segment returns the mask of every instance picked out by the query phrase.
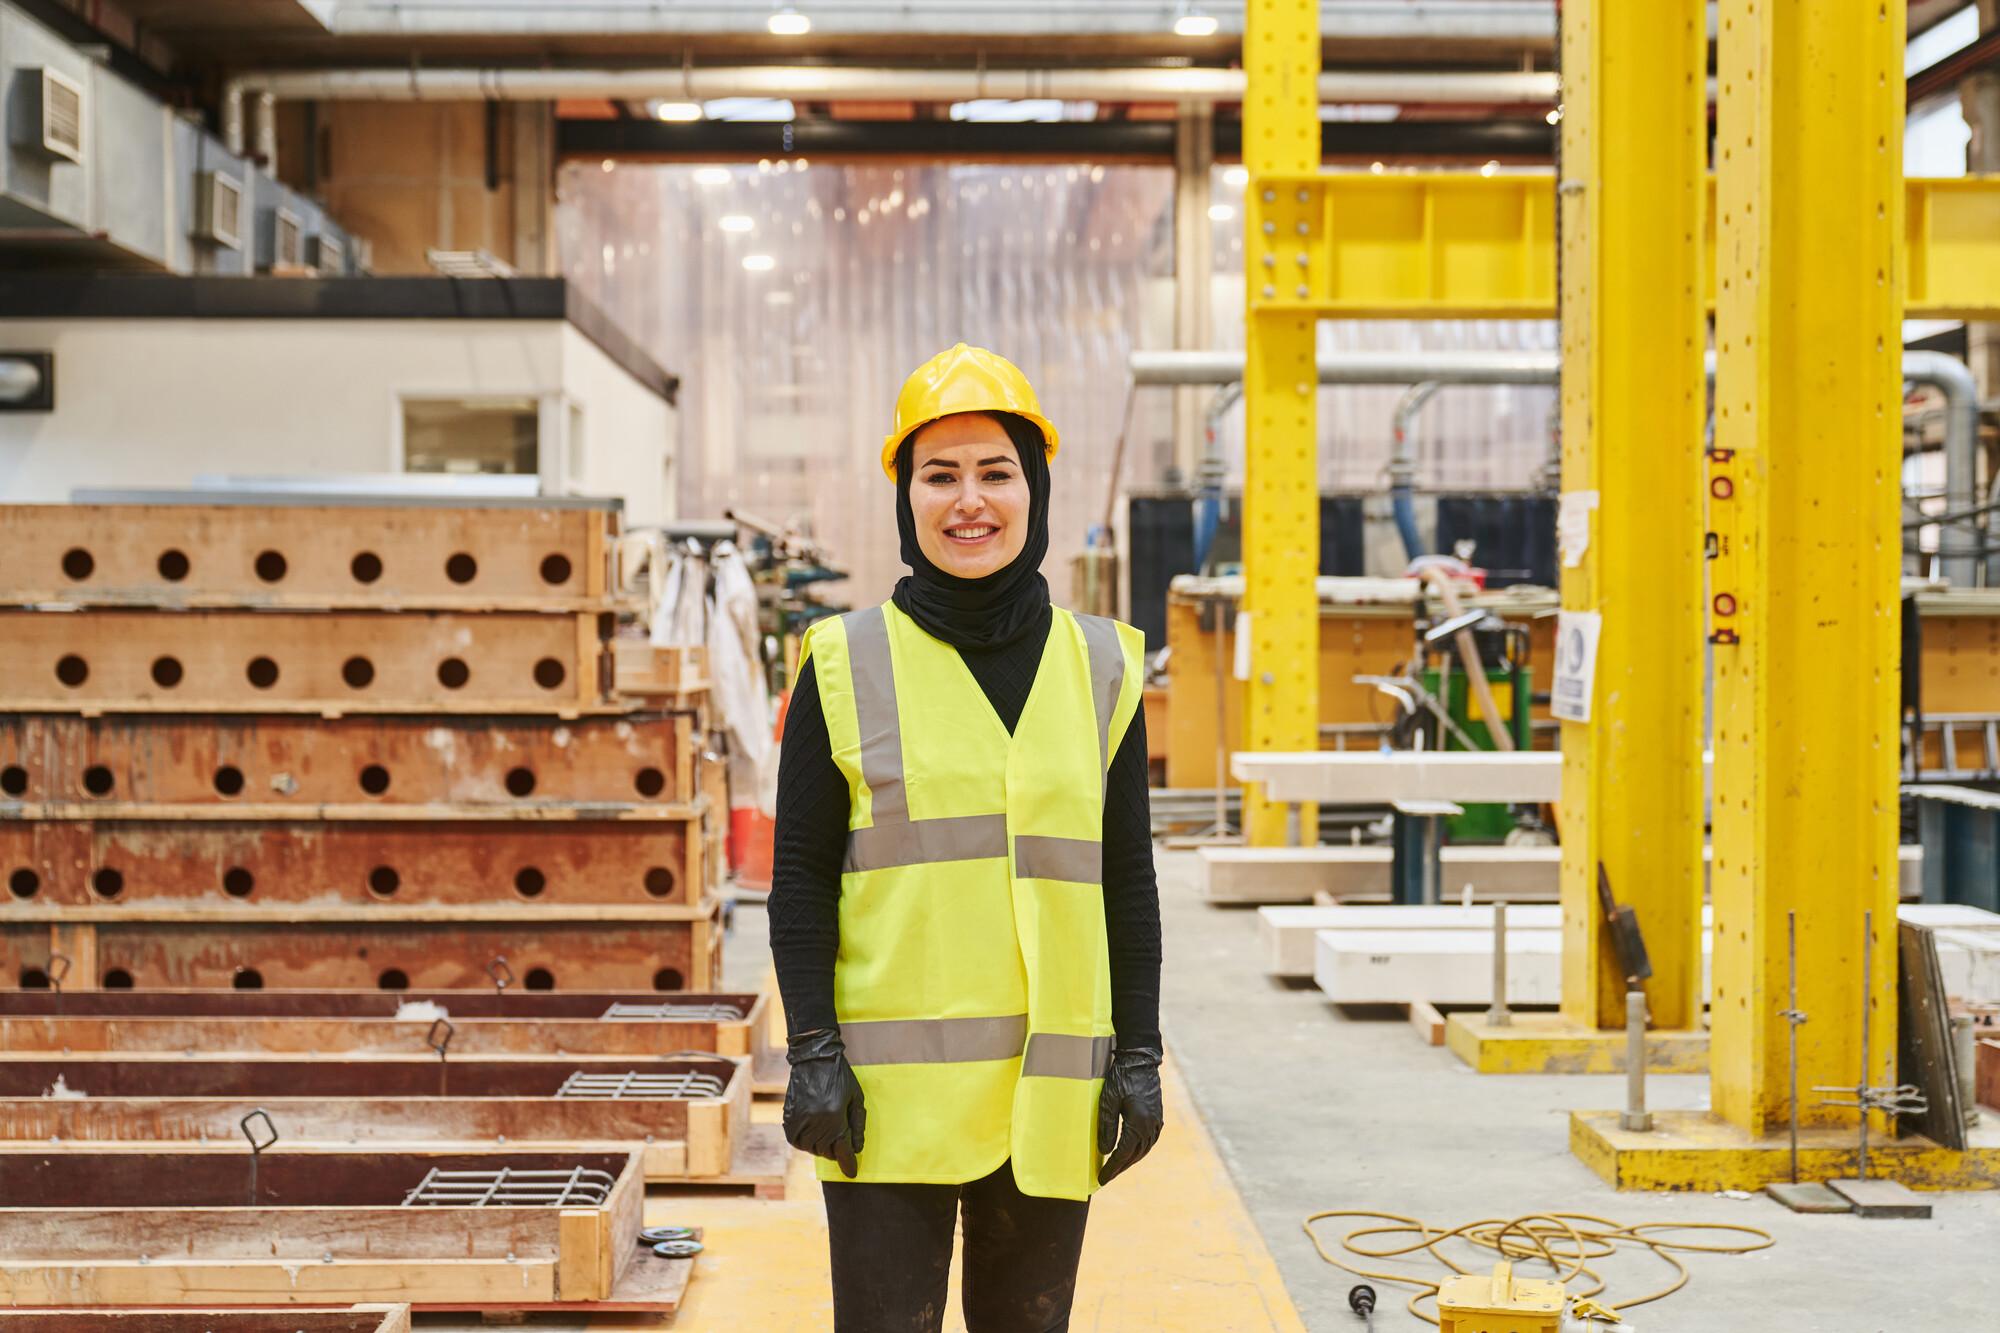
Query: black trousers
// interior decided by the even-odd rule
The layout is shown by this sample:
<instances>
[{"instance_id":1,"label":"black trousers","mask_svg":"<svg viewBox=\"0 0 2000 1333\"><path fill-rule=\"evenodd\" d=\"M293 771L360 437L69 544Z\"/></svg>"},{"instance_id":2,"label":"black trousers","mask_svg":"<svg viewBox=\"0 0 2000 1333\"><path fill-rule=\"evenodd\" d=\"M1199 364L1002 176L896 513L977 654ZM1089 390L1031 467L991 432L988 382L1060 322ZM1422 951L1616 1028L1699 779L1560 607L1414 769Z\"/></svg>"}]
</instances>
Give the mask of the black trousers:
<instances>
[{"instance_id":1,"label":"black trousers","mask_svg":"<svg viewBox=\"0 0 2000 1333\"><path fill-rule=\"evenodd\" d=\"M962 1278L964 1316L968 1333L1064 1333L1068 1328L1089 1203L1024 1195L1018 1190L1009 1162L987 1177L961 1185L832 1181L822 1183L829 1228L836 1333L935 1333L943 1326L955 1224L962 1209L965 1241Z\"/></svg>"}]
</instances>

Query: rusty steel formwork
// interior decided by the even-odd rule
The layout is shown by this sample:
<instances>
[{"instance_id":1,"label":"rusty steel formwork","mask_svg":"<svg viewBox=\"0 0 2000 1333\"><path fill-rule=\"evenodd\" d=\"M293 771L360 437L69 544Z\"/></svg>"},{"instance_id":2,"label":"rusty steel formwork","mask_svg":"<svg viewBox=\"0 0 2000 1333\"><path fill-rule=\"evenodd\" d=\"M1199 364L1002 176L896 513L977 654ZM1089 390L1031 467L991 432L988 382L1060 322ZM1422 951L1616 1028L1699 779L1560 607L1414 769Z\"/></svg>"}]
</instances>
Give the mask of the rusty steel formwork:
<instances>
[{"instance_id":1,"label":"rusty steel formwork","mask_svg":"<svg viewBox=\"0 0 2000 1333\"><path fill-rule=\"evenodd\" d=\"M474 501L432 506L289 504L0 505L0 526L9 534L0 556L0 604L178 608L202 606L486 610L604 609L611 541L619 530L616 512L562 501L506 506Z\"/></svg>"},{"instance_id":2,"label":"rusty steel formwork","mask_svg":"<svg viewBox=\"0 0 2000 1333\"><path fill-rule=\"evenodd\" d=\"M99 1051L130 1054L155 1052L423 1054L433 1049L432 1017L442 1015L450 1022L449 1051L477 1055L665 1055L693 1050L752 1059L754 1067L782 1057L769 1045L770 996L746 992L526 992L515 977L509 986L473 991L90 990L73 992L0 990L0 1049L8 1052Z\"/></svg>"},{"instance_id":3,"label":"rusty steel formwork","mask_svg":"<svg viewBox=\"0 0 2000 1333\"><path fill-rule=\"evenodd\" d=\"M150 908L103 905L79 908L29 903L0 906L0 985L30 989L161 988L424 990L492 988L496 959L524 990L711 990L720 976L719 903L694 906L579 906L551 910L528 904L351 907L298 905Z\"/></svg>"},{"instance_id":4,"label":"rusty steel formwork","mask_svg":"<svg viewBox=\"0 0 2000 1333\"><path fill-rule=\"evenodd\" d=\"M668 1313L677 1307L693 1269L690 1259L660 1259L637 1243L645 1198L640 1151L373 1151L275 1147L255 1154L240 1143L230 1148L175 1145L154 1149L72 1150L44 1145L0 1145L0 1305L12 1307L131 1305L298 1304L367 1300L391 1290L418 1309ZM535 1181L557 1179L594 1186L545 1196L561 1204L511 1202L499 1188L431 1206L406 1206L427 1179L504 1181L501 1172Z\"/></svg>"},{"instance_id":5,"label":"rusty steel formwork","mask_svg":"<svg viewBox=\"0 0 2000 1333\"><path fill-rule=\"evenodd\" d=\"M7 1333L269 1333L280 1328L298 1333L410 1333L411 1321L408 1303L376 1303L335 1306L262 1306L198 1309L146 1306L77 1310L41 1308L0 1310L0 1328Z\"/></svg>"},{"instance_id":6,"label":"rusty steel formwork","mask_svg":"<svg viewBox=\"0 0 2000 1333\"><path fill-rule=\"evenodd\" d=\"M135 805L195 806L217 811L255 810L261 818L318 818L322 808L389 811L432 805L491 806L498 814L561 818L692 803L699 792L699 719L688 713L588 717L554 725L543 719L504 715L298 717L294 716L109 716L13 713L0 717L0 813L9 800L42 807L41 817L105 817L100 811Z\"/></svg>"},{"instance_id":7,"label":"rusty steel formwork","mask_svg":"<svg viewBox=\"0 0 2000 1333\"><path fill-rule=\"evenodd\" d=\"M166 612L110 608L77 615L41 610L0 610L0 679L6 680L9 710L29 712L367 713L530 713L560 716L627 709L607 697L606 643L616 618L610 613L189 610Z\"/></svg>"},{"instance_id":8,"label":"rusty steel formwork","mask_svg":"<svg viewBox=\"0 0 2000 1333\"><path fill-rule=\"evenodd\" d=\"M138 819L0 822L0 868L11 904L156 906L254 904L333 906L505 903L533 904L556 916L575 905L699 904L708 884L701 808L688 815L579 822L494 821L477 819L355 821Z\"/></svg>"}]
</instances>

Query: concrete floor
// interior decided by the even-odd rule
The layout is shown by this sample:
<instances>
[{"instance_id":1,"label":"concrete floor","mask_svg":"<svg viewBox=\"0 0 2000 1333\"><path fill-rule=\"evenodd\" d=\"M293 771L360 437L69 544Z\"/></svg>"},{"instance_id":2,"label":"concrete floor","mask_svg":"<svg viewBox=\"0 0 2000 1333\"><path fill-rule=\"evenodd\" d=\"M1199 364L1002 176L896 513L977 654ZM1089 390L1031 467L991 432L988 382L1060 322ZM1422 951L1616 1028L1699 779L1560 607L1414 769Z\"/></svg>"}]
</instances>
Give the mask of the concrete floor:
<instances>
[{"instance_id":1,"label":"concrete floor","mask_svg":"<svg viewBox=\"0 0 2000 1333\"><path fill-rule=\"evenodd\" d=\"M1403 1020L1350 1021L1315 989L1283 986L1262 973L1254 909L1210 907L1196 896L1192 853L1162 853L1158 858L1167 962L1162 1021L1168 1044L1307 1327L1317 1333L1361 1328L1344 1299L1356 1279L1320 1259L1300 1225L1308 1212L1368 1208L1446 1225L1548 1211L1587 1213L1625 1223L1672 1221L1728 1222L1764 1228L1778 1240L1773 1248L1748 1256L1688 1256L1692 1279L1679 1294L1630 1312L1627 1328L1728 1333L1880 1333L1887 1330L1993 1327L2000 1298L2000 1191L1935 1195L1931 1221L1863 1221L1844 1216L1796 1216L1767 1200L1680 1194L1620 1195L1567 1152L1567 1111L1622 1107L1624 1076L1478 1076L1445 1049L1421 1046ZM1673 1271L1644 1252L1602 1265L1614 1301L1668 1285ZM1704 1108L1707 1076L1670 1076L1651 1079L1649 1098L1657 1108ZM1402 1309L1410 1289L1383 1288L1378 1330L1429 1328ZM1341 1233L1363 1222L1322 1224L1331 1251ZM1427 1260L1410 1271L1441 1272Z\"/></svg>"}]
</instances>

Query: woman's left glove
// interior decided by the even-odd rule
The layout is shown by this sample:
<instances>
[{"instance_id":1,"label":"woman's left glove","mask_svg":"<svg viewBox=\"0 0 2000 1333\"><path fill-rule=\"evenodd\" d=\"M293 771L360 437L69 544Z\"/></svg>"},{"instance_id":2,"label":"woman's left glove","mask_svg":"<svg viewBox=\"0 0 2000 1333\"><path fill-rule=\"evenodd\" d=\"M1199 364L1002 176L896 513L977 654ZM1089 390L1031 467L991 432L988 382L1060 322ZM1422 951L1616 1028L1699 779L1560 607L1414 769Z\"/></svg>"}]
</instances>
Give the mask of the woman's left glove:
<instances>
[{"instance_id":1,"label":"woman's left glove","mask_svg":"<svg viewBox=\"0 0 2000 1333\"><path fill-rule=\"evenodd\" d=\"M1099 1171L1099 1184L1106 1184L1152 1150L1164 1127L1163 1098L1158 1068L1164 1056L1160 1048L1118 1048L1105 1079L1100 1100L1098 1142L1101 1150L1115 1141Z\"/></svg>"}]
</instances>

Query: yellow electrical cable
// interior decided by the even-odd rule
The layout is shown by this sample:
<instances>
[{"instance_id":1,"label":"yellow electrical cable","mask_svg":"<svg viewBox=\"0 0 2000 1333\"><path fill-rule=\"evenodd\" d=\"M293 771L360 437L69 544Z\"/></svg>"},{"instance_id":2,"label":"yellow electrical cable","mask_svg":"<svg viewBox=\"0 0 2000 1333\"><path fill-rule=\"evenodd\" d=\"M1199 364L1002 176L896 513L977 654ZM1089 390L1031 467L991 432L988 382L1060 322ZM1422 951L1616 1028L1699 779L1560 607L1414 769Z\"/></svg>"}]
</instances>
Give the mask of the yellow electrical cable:
<instances>
[{"instance_id":1,"label":"yellow electrical cable","mask_svg":"<svg viewBox=\"0 0 2000 1333\"><path fill-rule=\"evenodd\" d=\"M1411 1313L1435 1325L1439 1318L1418 1308L1418 1301L1435 1296L1443 1283L1408 1274L1364 1270L1331 1255L1313 1225L1337 1217L1379 1219L1394 1225L1356 1228L1340 1239L1347 1253L1369 1259L1388 1259L1424 1250L1458 1275L1470 1273L1436 1248L1454 1237L1510 1260L1537 1259L1548 1264L1559 1282L1583 1276L1593 1283L1587 1290L1565 1290L1568 1296L1585 1299L1604 1291L1606 1283L1588 1264L1617 1252L1619 1241L1643 1245L1677 1269L1677 1280L1659 1291L1611 1304L1612 1309L1621 1310L1664 1298L1685 1286L1691 1274L1672 1251L1741 1255L1772 1246L1775 1238L1761 1229L1734 1224L1657 1222L1627 1226L1590 1215L1573 1213L1529 1214L1509 1220L1483 1219L1440 1231L1415 1218L1367 1210L1330 1210L1309 1215L1302 1225L1323 1260L1365 1279L1414 1285L1421 1288L1406 1304ZM1735 1231L1758 1239L1741 1244L1704 1244L1655 1238L1646 1232ZM1419 1238L1409 1244L1375 1248L1360 1243L1367 1237L1413 1235Z\"/></svg>"}]
</instances>

